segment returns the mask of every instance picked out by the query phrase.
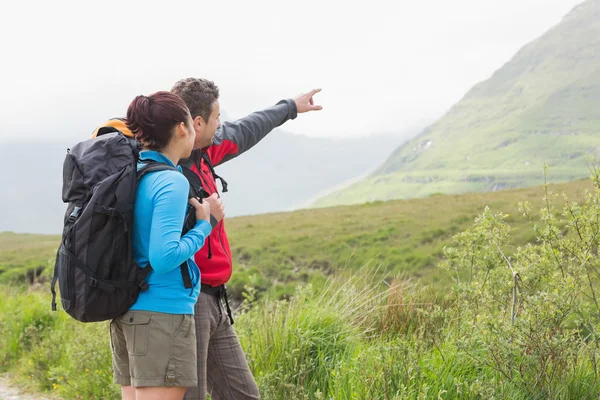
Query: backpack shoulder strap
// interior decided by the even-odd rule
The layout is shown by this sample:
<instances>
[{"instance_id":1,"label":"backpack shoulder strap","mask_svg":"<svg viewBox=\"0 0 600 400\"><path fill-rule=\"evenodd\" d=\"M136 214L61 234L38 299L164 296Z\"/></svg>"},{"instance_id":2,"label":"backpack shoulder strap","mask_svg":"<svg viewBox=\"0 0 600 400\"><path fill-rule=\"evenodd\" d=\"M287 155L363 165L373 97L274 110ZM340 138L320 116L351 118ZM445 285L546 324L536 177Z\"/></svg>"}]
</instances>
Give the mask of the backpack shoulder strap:
<instances>
[{"instance_id":1,"label":"backpack shoulder strap","mask_svg":"<svg viewBox=\"0 0 600 400\"><path fill-rule=\"evenodd\" d=\"M210 196L209 195L202 185L202 182L199 176L192 170L184 166L181 166L183 175L186 177L190 185L191 195L193 194L195 198L196 197L202 199Z\"/></svg>"},{"instance_id":2,"label":"backpack shoulder strap","mask_svg":"<svg viewBox=\"0 0 600 400\"><path fill-rule=\"evenodd\" d=\"M180 171L176 168L161 162L157 162L153 160L144 159L139 161L145 164L144 166L137 171L137 178L138 182L147 174L153 172L168 170L171 170L179 172Z\"/></svg>"},{"instance_id":3,"label":"backpack shoulder strap","mask_svg":"<svg viewBox=\"0 0 600 400\"><path fill-rule=\"evenodd\" d=\"M153 172L168 170L173 170L179 172L177 168L171 166L164 163L153 161L155 160L139 160L146 164L137 171L137 178L138 182L147 174ZM190 290L193 286L189 272L187 260L180 264L180 270L185 288ZM190 184L189 198L193 197L193 190ZM188 205L188 207L188 213L192 211ZM147 268L151 268L150 264ZM193 214L195 219L195 212L194 214ZM187 214L186 217L187 220Z\"/></svg>"},{"instance_id":4,"label":"backpack shoulder strap","mask_svg":"<svg viewBox=\"0 0 600 400\"><path fill-rule=\"evenodd\" d=\"M228 184L223 178L216 174L215 170L213 166L207 153L203 153L202 155L202 159L204 160L215 180L220 180L222 185L222 192L224 193L228 192Z\"/></svg>"}]
</instances>

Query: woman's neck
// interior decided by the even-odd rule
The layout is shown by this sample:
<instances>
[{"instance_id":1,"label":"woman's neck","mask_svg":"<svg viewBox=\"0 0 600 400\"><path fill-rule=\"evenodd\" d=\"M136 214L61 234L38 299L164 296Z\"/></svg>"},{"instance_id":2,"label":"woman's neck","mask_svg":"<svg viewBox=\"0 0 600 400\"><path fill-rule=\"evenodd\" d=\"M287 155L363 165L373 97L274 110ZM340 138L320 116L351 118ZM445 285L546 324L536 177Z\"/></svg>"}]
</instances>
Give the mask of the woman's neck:
<instances>
[{"instance_id":1,"label":"woman's neck","mask_svg":"<svg viewBox=\"0 0 600 400\"><path fill-rule=\"evenodd\" d=\"M180 158L180 156L181 155L177 154L171 150L171 152L169 149L165 149L161 152L174 164L172 165L177 166L179 162Z\"/></svg>"},{"instance_id":2,"label":"woman's neck","mask_svg":"<svg viewBox=\"0 0 600 400\"><path fill-rule=\"evenodd\" d=\"M165 149L157 150L158 151L166 157L172 162L174 166L177 166L179 162L181 157L180 156L177 152L172 149L168 148L163 148ZM150 149L144 149L147 150L152 150Z\"/></svg>"}]
</instances>

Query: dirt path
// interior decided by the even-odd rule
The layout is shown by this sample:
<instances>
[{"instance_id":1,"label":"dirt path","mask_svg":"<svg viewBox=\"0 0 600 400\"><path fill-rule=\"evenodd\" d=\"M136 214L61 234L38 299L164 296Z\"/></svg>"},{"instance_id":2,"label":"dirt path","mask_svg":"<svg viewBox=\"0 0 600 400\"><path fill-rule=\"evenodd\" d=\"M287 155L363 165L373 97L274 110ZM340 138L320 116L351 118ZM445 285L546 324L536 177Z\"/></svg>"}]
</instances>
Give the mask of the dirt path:
<instances>
[{"instance_id":1,"label":"dirt path","mask_svg":"<svg viewBox=\"0 0 600 400\"><path fill-rule=\"evenodd\" d=\"M10 384L7 375L0 375L0 400L50 400L49 398L31 394L25 394Z\"/></svg>"}]
</instances>

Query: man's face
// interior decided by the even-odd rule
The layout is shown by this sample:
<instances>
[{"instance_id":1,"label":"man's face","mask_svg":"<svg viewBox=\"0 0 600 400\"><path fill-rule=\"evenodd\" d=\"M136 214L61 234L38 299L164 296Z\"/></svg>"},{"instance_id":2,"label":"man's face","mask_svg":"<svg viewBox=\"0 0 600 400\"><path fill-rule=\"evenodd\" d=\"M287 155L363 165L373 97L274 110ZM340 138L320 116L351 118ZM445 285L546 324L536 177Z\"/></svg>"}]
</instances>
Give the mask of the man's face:
<instances>
[{"instance_id":1,"label":"man's face","mask_svg":"<svg viewBox=\"0 0 600 400\"><path fill-rule=\"evenodd\" d=\"M196 142L196 133L194 128L194 124L193 120L189 114L188 118L183 128L186 135L186 139L184 147L185 149L185 153L184 157L186 158L190 157L192 151Z\"/></svg>"},{"instance_id":2,"label":"man's face","mask_svg":"<svg viewBox=\"0 0 600 400\"><path fill-rule=\"evenodd\" d=\"M199 116L194 119L194 126L196 133L194 148L204 148L212 145L215 133L220 126L220 105L217 99L212 105L212 111L207 122L201 117Z\"/></svg>"}]
</instances>

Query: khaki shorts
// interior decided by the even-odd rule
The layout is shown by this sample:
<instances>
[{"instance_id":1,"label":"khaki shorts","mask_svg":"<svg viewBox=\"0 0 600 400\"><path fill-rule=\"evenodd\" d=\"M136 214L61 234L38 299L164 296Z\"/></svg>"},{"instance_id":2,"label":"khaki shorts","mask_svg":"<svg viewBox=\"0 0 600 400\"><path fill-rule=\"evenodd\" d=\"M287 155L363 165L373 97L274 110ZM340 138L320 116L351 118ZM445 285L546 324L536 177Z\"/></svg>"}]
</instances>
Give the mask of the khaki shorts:
<instances>
[{"instance_id":1,"label":"khaki shorts","mask_svg":"<svg viewBox=\"0 0 600 400\"><path fill-rule=\"evenodd\" d=\"M110 331L114 376L114 382L120 385L138 387L197 387L197 368L196 335L193 315L169 314L144 311L130 311L122 316L112 321L110 325Z\"/></svg>"}]
</instances>

